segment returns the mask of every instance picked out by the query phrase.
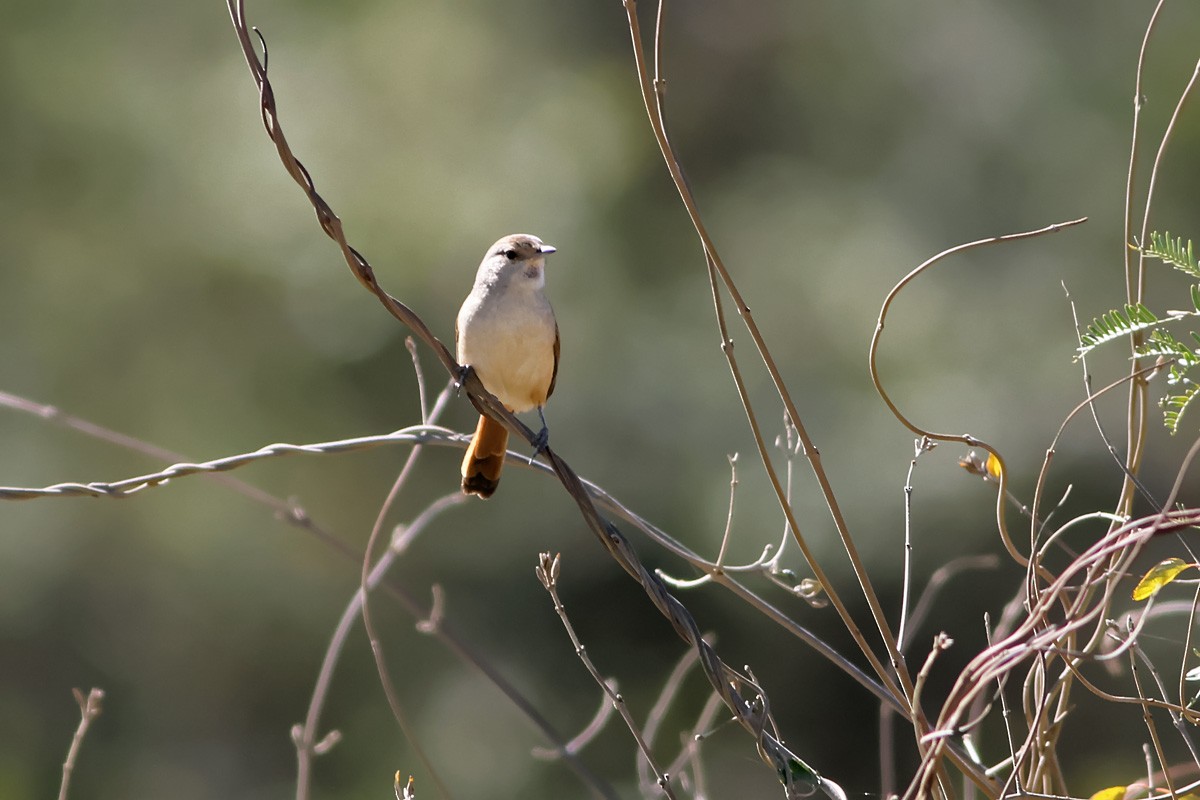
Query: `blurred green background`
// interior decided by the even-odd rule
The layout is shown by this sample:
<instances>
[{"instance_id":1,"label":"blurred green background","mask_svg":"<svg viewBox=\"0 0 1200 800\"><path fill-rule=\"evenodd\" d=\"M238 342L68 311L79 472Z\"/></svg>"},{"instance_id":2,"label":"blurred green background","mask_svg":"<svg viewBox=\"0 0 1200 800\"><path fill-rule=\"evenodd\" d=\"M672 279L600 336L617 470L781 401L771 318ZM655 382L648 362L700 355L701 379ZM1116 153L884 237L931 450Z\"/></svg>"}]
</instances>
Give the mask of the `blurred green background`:
<instances>
[{"instance_id":1,"label":"blurred green background","mask_svg":"<svg viewBox=\"0 0 1200 800\"><path fill-rule=\"evenodd\" d=\"M913 439L883 408L867 380L866 351L883 295L910 268L950 245L1087 215L1091 222L1063 234L954 258L916 282L894 307L880 361L893 396L918 424L984 437L1006 454L1018 495L1027 500L1050 437L1083 393L1064 281L1086 319L1123 302L1121 223L1137 54L1151 3L1056 2L855 4L789 0L737 2L670 3L664 52L671 130L711 232L769 342L821 452L852 529L890 609L898 608L905 480ZM751 561L782 529L720 349L700 250L645 124L621 2L256 2L247 13L266 34L282 122L290 141L387 289L410 304L446 340L485 247L506 232L533 232L559 247L548 273L563 342L558 388L547 412L555 448L576 468L700 553L716 554L728 504L728 454L741 453L732 558ZM352 278L262 132L255 94L223 3L132 0L6 2L0 11L0 388L202 460L282 441L301 443L386 432L420 420L404 332ZM195 477L124 500L54 499L0 503L0 798L52 797L77 715L70 687L104 687L107 708L82 747L73 797L282 798L294 793L295 755L287 730L302 719L329 635L358 583L358 568L260 505ZM495 500L452 509L402 559L393 577L418 597L444 586L447 618L568 737L587 723L600 701L532 572L539 549L564 553L562 597L601 672L617 677L636 717L643 718L683 646L621 570L605 556L553 481L511 468ZM586 792L565 768L528 757L543 741L494 688L381 598L375 605L394 679L433 759L457 797L581 797ZM793 749L851 791L878 791L874 706L853 683L718 588L683 596L730 664L752 666ZM316 766L315 797L389 797L392 771L416 772L423 797L433 789L392 721L360 628L346 647L323 720L345 739ZM295 458L246 467L238 476L297 504L358 551L407 451L398 447L360 454ZM954 465L961 452L945 446L919 462L913 481L916 584L957 554L997 552L992 492ZM164 465L9 409L0 409L0 485L123 479ZM1145 81L1145 164L1194 64L1200 8L1169 4L1152 45ZM938 629L957 637L940 680L983 643L982 613L996 614L1020 579L1011 568L961 579L914 642L917 661ZM1047 493L1075 487L1064 514L1111 507L1120 476L1088 422L1078 421L1061 444ZM1200 109L1183 116L1157 189L1153 227L1196 236ZM712 797L780 796L745 733L726 727L705 746ZM1087 792L1142 770L1137 715L1126 710L1131 739L1067 729L1080 754L1067 768ZM849 596L846 563L804 461L796 462L795 494L809 540ZM458 451L429 450L390 523L403 522L458 484ZM633 742L615 721L582 758L624 797L633 794ZM749 340L735 327L739 357L770 437L780 432L781 411ZM1169 441L1154 418L1146 481L1162 493L1187 442ZM846 646L835 619L758 580L762 592L801 622ZM1151 305L1179 308L1181 278L1152 266ZM679 695L674 728L687 727L706 695L695 675ZM1097 387L1127 369L1116 348L1090 361ZM647 563L693 577L643 538L633 537ZM456 399L445 421L462 430L474 425L469 403ZM1120 442L1122 395L1104 401L1105 422ZM443 385L433 357L421 351L432 391ZM1008 754L992 735L989 758Z\"/></svg>"}]
</instances>

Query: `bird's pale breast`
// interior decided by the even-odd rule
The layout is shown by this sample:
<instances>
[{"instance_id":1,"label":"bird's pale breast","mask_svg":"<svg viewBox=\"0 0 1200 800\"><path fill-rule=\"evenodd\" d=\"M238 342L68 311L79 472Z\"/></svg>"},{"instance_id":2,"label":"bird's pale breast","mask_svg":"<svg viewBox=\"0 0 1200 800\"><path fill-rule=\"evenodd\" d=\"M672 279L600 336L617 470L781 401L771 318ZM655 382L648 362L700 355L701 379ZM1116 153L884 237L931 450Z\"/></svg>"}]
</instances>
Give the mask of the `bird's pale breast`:
<instances>
[{"instance_id":1,"label":"bird's pale breast","mask_svg":"<svg viewBox=\"0 0 1200 800\"><path fill-rule=\"evenodd\" d=\"M556 331L553 314L548 302L539 293L511 292L486 296L476 304L465 304L458 321L458 361L473 367L486 388L514 412L523 412L544 404L554 371L554 344Z\"/></svg>"}]
</instances>

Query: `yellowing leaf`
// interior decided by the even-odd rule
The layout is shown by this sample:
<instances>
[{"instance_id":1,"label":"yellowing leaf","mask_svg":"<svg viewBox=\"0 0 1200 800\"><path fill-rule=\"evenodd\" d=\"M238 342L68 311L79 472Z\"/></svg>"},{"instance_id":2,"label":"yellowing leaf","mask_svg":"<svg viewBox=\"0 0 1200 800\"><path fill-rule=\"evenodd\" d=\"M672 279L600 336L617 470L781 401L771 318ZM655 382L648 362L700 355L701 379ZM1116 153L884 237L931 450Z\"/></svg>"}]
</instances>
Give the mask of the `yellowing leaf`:
<instances>
[{"instance_id":1,"label":"yellowing leaf","mask_svg":"<svg viewBox=\"0 0 1200 800\"><path fill-rule=\"evenodd\" d=\"M1183 571L1196 565L1184 561L1178 558L1170 558L1161 562L1146 573L1133 590L1131 599L1138 601L1147 599L1164 586L1171 582Z\"/></svg>"},{"instance_id":2,"label":"yellowing leaf","mask_svg":"<svg viewBox=\"0 0 1200 800\"><path fill-rule=\"evenodd\" d=\"M993 453L989 453L987 460L986 467L989 474L994 478L999 479L1002 473L1002 465L999 458Z\"/></svg>"},{"instance_id":3,"label":"yellowing leaf","mask_svg":"<svg viewBox=\"0 0 1200 800\"><path fill-rule=\"evenodd\" d=\"M1099 791L1090 796L1089 800L1124 800L1127 788L1126 786L1114 786Z\"/></svg>"}]
</instances>

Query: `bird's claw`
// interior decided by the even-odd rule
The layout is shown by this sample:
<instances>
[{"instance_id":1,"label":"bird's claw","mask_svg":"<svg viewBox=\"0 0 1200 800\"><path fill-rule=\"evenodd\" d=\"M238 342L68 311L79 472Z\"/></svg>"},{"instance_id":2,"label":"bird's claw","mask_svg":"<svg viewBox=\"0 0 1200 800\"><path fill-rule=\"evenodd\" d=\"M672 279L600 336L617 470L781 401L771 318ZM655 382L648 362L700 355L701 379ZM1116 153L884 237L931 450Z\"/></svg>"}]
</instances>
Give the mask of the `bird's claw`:
<instances>
[{"instance_id":1,"label":"bird's claw","mask_svg":"<svg viewBox=\"0 0 1200 800\"><path fill-rule=\"evenodd\" d=\"M456 392L460 392L473 371L471 365L467 364L458 367L455 377L455 386Z\"/></svg>"},{"instance_id":2,"label":"bird's claw","mask_svg":"<svg viewBox=\"0 0 1200 800\"><path fill-rule=\"evenodd\" d=\"M547 426L543 425L541 431L536 435L531 443L534 451L530 458L530 465L540 455L547 450L549 434Z\"/></svg>"}]
</instances>

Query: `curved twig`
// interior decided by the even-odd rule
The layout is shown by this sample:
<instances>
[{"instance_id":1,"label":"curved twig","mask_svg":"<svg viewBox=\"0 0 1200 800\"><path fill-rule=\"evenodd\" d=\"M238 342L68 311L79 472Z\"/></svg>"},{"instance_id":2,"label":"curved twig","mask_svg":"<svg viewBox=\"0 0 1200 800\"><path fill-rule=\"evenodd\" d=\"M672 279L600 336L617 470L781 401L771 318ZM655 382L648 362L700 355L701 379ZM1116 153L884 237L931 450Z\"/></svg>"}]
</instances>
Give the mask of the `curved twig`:
<instances>
[{"instance_id":1,"label":"curved twig","mask_svg":"<svg viewBox=\"0 0 1200 800\"><path fill-rule=\"evenodd\" d=\"M999 478L1000 488L997 497L996 510L997 524L1005 547L1013 559L1023 566L1028 566L1029 560L1017 550L1008 532L1005 520L1005 494L1007 489L1008 473L1003 467L1003 459L995 448L969 434L954 434L934 432L921 427L910 421L901 411L885 389L878 373L878 350L888 313L893 302L907 285L927 269L949 256L981 247L1030 238L1056 232L1084 222L1087 218L1079 218L1034 230L987 238L955 246L939 253L912 270L889 291L883 302L869 349L869 367L873 385L885 404L898 421L916 435L942 442L958 442L971 447L980 447L1000 459L1001 467Z\"/></svg>"}]
</instances>

